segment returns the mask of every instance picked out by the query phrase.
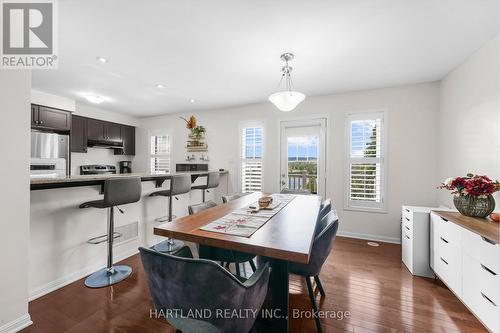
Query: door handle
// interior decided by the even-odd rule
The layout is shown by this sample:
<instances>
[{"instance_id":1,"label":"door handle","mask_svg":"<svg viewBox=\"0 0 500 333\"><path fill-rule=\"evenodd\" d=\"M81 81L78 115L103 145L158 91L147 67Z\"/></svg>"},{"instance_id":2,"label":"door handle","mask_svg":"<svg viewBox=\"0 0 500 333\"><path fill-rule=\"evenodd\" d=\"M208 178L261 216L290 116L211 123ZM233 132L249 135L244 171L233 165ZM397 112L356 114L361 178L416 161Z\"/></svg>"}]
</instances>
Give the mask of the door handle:
<instances>
[{"instance_id":1,"label":"door handle","mask_svg":"<svg viewBox=\"0 0 500 333\"><path fill-rule=\"evenodd\" d=\"M440 256L441 261L443 261L447 266L448 264L448 262L441 257Z\"/></svg>"},{"instance_id":2,"label":"door handle","mask_svg":"<svg viewBox=\"0 0 500 333\"><path fill-rule=\"evenodd\" d=\"M449 243L447 240L442 237L440 237L441 240L446 243Z\"/></svg>"}]
</instances>

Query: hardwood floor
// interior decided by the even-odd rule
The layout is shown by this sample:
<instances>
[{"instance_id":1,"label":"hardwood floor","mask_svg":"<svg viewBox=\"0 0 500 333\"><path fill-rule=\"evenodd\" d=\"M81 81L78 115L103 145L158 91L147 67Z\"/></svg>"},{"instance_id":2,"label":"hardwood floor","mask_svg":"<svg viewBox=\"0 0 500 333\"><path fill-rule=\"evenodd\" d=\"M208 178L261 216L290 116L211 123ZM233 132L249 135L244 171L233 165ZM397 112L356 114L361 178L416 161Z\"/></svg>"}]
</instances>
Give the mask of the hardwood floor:
<instances>
[{"instance_id":1,"label":"hardwood floor","mask_svg":"<svg viewBox=\"0 0 500 333\"><path fill-rule=\"evenodd\" d=\"M329 318L321 319L325 332L488 332L481 324L451 292L439 282L429 279L412 277L401 262L399 245L380 243L380 247L369 247L365 241L338 237L320 276L327 296L322 299L316 289L316 297L321 310L349 312L350 316L339 320ZM83 279L29 303L29 312L34 323L22 332L176 332L173 328L162 319L150 319L150 309L153 308L139 256L136 255L122 262L133 267L133 275L126 280L112 287L103 289L89 289L83 286ZM290 311L306 311L311 309L305 281L293 275L290 280ZM292 317L290 325L291 332L316 332L314 320L309 318L294 318L291 312Z\"/></svg>"}]
</instances>

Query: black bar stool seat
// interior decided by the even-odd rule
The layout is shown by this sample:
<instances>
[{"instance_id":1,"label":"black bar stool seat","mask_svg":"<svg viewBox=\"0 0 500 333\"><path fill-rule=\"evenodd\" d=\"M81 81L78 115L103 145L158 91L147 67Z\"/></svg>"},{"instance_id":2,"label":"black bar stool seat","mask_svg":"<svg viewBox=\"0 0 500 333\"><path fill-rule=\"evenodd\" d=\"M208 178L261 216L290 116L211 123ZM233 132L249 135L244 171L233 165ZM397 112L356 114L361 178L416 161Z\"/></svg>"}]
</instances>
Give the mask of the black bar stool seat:
<instances>
[{"instance_id":1,"label":"black bar stool seat","mask_svg":"<svg viewBox=\"0 0 500 333\"><path fill-rule=\"evenodd\" d=\"M132 273L132 269L128 266L122 265L113 265L113 244L115 236L114 229L114 207L139 201L141 196L141 181L140 177L129 177L125 178L114 178L106 180L104 184L104 198L100 200L89 201L81 204L78 208L89 208L108 209L108 224L107 241L108 247L107 266L87 277L85 281L86 286L92 288L99 288L109 286L119 282L127 278Z\"/></svg>"},{"instance_id":2,"label":"black bar stool seat","mask_svg":"<svg viewBox=\"0 0 500 333\"><path fill-rule=\"evenodd\" d=\"M189 174L180 174L176 175L173 175L170 180L170 189L164 190L156 191L150 194L150 196L163 196L168 198L168 222L172 221L173 217L172 210L172 198L178 195L190 192L191 188L191 178ZM184 247L184 242L170 238L166 238L168 239L153 246L153 249L159 252L168 253L173 253L178 251Z\"/></svg>"}]
</instances>

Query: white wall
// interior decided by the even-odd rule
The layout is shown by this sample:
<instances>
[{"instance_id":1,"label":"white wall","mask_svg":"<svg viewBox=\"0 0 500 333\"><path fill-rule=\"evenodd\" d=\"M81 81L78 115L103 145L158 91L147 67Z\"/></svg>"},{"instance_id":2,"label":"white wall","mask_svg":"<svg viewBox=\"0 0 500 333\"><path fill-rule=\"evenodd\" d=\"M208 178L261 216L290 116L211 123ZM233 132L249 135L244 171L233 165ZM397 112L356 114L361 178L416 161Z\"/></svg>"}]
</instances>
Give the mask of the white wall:
<instances>
[{"instance_id":1,"label":"white wall","mask_svg":"<svg viewBox=\"0 0 500 333\"><path fill-rule=\"evenodd\" d=\"M402 204L433 205L437 204L437 192L435 188L438 180L437 173L437 125L439 102L439 91L437 83L431 83L308 98L291 113L280 112L271 103L257 104L232 108L195 113L200 123L207 128L207 140L209 147L210 169L224 168L230 171L230 192L236 192L239 161L239 121L256 120L264 120L265 140L264 171L264 191L275 192L279 190L279 121L301 117L313 117L324 116L328 117L327 160L327 173L328 181L327 196L332 197L335 206L339 211L341 222L340 231L345 234L376 239L400 242L400 213ZM347 112L377 110L387 109L388 137L388 181L387 214L358 212L343 210L344 190L345 116ZM137 135L137 154L135 163L137 167L146 169L148 165L147 152L149 129L167 129L172 135L173 154L172 167L177 163L183 163L187 154L184 149L187 136L184 121L179 119L180 115L185 117L191 114L185 113L142 119Z\"/></svg>"},{"instance_id":2,"label":"white wall","mask_svg":"<svg viewBox=\"0 0 500 333\"><path fill-rule=\"evenodd\" d=\"M439 121L439 148L440 166L439 170L440 180L448 177L459 176L469 173L485 174L495 179L500 179L500 34L498 36L486 44L461 65L449 74L441 83L440 103L441 107ZM452 196L444 191L439 196L440 204L452 206ZM500 196L496 195L497 203Z\"/></svg>"},{"instance_id":3,"label":"white wall","mask_svg":"<svg viewBox=\"0 0 500 333\"><path fill-rule=\"evenodd\" d=\"M0 74L0 113L2 121L0 123L0 152L2 159L0 166L0 174L2 175L0 197L0 209L2 216L0 220L0 228L3 236L0 242L0 266L2 271L0 275L0 332L6 332L20 329L32 323L28 313L28 262L29 240L29 187L30 127L30 96L31 74L26 70L2 70Z\"/></svg>"}]
</instances>

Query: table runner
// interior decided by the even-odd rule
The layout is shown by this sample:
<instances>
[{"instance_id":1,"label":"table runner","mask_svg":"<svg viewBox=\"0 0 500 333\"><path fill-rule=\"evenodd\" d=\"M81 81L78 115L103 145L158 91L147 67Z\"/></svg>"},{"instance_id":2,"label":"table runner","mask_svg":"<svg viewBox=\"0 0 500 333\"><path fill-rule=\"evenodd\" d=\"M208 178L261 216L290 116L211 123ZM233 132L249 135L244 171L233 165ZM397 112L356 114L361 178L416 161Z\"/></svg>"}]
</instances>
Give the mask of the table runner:
<instances>
[{"instance_id":1,"label":"table runner","mask_svg":"<svg viewBox=\"0 0 500 333\"><path fill-rule=\"evenodd\" d=\"M200 230L208 231L244 237L249 237L261 227L282 209L295 198L295 195L285 194L272 194L273 202L278 202L281 204L272 210L260 210L254 213L250 213L250 207L254 206L258 206L258 201L249 205L234 211L200 228Z\"/></svg>"}]
</instances>

